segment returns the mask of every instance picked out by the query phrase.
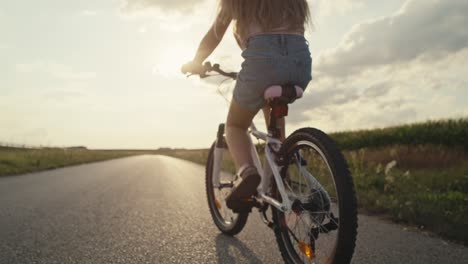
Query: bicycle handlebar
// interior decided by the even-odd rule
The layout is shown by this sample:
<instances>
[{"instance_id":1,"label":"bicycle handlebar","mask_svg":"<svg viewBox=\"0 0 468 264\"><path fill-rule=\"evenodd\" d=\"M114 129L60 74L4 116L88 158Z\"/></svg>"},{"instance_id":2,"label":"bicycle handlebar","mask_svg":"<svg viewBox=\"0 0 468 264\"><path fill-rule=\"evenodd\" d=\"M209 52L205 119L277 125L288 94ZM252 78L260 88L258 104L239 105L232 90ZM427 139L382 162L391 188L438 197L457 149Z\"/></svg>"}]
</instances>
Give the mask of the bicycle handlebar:
<instances>
[{"instance_id":1,"label":"bicycle handlebar","mask_svg":"<svg viewBox=\"0 0 468 264\"><path fill-rule=\"evenodd\" d=\"M203 72L197 73L192 73L190 74L195 74L200 76L200 78L205 78L213 75L207 75L207 73L211 72L215 72L219 74L233 79L236 80L237 78L238 73L236 72L228 72L224 71L221 69L219 64L213 64L212 66L210 62L205 62L205 63L203 66ZM182 70L182 73L186 74L191 72Z\"/></svg>"}]
</instances>

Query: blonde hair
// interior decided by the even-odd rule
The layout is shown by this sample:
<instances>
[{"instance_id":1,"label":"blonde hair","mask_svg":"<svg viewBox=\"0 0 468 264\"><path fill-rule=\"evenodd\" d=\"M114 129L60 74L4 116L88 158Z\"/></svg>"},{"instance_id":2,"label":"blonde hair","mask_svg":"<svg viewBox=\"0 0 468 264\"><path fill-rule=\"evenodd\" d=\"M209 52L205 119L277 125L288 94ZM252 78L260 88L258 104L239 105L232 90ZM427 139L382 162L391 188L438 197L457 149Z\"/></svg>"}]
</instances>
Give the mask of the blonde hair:
<instances>
[{"instance_id":1,"label":"blonde hair","mask_svg":"<svg viewBox=\"0 0 468 264\"><path fill-rule=\"evenodd\" d=\"M309 22L310 18L310 12L308 4L306 0L220 0L219 7L219 16L223 21L225 23L233 19L235 33L242 38L246 37L250 25L258 25L265 32L273 30L277 28L284 28L293 30L299 28L303 29L305 24Z\"/></svg>"}]
</instances>

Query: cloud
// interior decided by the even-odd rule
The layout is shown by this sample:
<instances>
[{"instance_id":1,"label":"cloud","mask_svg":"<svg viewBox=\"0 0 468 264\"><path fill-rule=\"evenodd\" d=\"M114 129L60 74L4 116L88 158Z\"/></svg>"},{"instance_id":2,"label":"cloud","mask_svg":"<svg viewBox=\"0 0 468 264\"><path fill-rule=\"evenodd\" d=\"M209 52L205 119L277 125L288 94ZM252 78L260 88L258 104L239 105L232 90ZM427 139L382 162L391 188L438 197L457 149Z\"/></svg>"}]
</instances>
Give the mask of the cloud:
<instances>
[{"instance_id":1,"label":"cloud","mask_svg":"<svg viewBox=\"0 0 468 264\"><path fill-rule=\"evenodd\" d=\"M297 127L306 125L311 126L306 120L312 120L314 125L329 131L389 126L403 123L461 116L468 111L468 106L465 101L468 96L468 82L465 65L468 60L468 47L458 52L448 55L441 59L428 64L423 60L414 60L401 65L401 68L393 69L386 68L370 70L354 74L346 78L323 77L313 81L306 92L306 96L292 105L290 118L288 118L292 125Z\"/></svg>"},{"instance_id":2,"label":"cloud","mask_svg":"<svg viewBox=\"0 0 468 264\"><path fill-rule=\"evenodd\" d=\"M320 18L324 17L328 17L336 14L341 15L345 14L349 12L363 7L365 0L320 0L316 1L309 1L309 4L313 13L317 15Z\"/></svg>"},{"instance_id":3,"label":"cloud","mask_svg":"<svg viewBox=\"0 0 468 264\"><path fill-rule=\"evenodd\" d=\"M216 2L204 0L176 0L172 1L164 0L121 0L118 15L122 20L139 21L144 24L140 26L139 30L140 34L148 32L152 29L157 28L165 32L174 32L186 34L188 30L194 31L193 29L207 28L212 22L216 13Z\"/></svg>"},{"instance_id":4,"label":"cloud","mask_svg":"<svg viewBox=\"0 0 468 264\"><path fill-rule=\"evenodd\" d=\"M148 10L149 9L155 9L163 12L167 12L182 13L191 11L198 5L205 1L195 0L123 0L122 11L126 13L131 13Z\"/></svg>"},{"instance_id":5,"label":"cloud","mask_svg":"<svg viewBox=\"0 0 468 264\"><path fill-rule=\"evenodd\" d=\"M97 16L100 13L96 10L82 10L84 11L80 11L82 12L80 13L82 16L89 17Z\"/></svg>"},{"instance_id":6,"label":"cloud","mask_svg":"<svg viewBox=\"0 0 468 264\"><path fill-rule=\"evenodd\" d=\"M87 80L92 79L96 77L96 73L92 72L85 72L77 71L66 65L50 61L34 61L36 62L22 63L16 64L15 68L18 72L23 73L40 73L47 74L51 76L59 79L68 80Z\"/></svg>"},{"instance_id":7,"label":"cloud","mask_svg":"<svg viewBox=\"0 0 468 264\"><path fill-rule=\"evenodd\" d=\"M290 119L293 128L310 124L308 120L313 120L315 125L328 131L378 127L425 120L461 116L468 111L468 106L463 98L468 97L468 83L466 65L468 58L468 31L464 30L468 22L468 3L464 1L409 0L393 15L355 25L338 46L320 55L313 67L314 79L308 87L305 97L292 105Z\"/></svg>"},{"instance_id":8,"label":"cloud","mask_svg":"<svg viewBox=\"0 0 468 264\"><path fill-rule=\"evenodd\" d=\"M318 59L316 69L317 74L338 77L345 77L350 74L356 73L373 67L409 61L422 57L431 60L445 56L449 53L456 52L468 46L468 32L465 27L468 23L468 2L463 0L453 0L449 1L439 0L408 0L396 14L386 17L362 23L354 26L337 47L322 54Z\"/></svg>"},{"instance_id":9,"label":"cloud","mask_svg":"<svg viewBox=\"0 0 468 264\"><path fill-rule=\"evenodd\" d=\"M72 101L76 101L78 99L83 99L83 98L88 96L87 92L77 84L73 85L71 85L60 88L53 89L46 89L42 94L43 98L46 100L50 100L56 102L64 102L68 104ZM80 89L76 89L75 87L80 87Z\"/></svg>"},{"instance_id":10,"label":"cloud","mask_svg":"<svg viewBox=\"0 0 468 264\"><path fill-rule=\"evenodd\" d=\"M369 98L375 98L380 97L385 95L389 92L392 87L392 83L390 82L380 82L366 89L363 94Z\"/></svg>"}]
</instances>

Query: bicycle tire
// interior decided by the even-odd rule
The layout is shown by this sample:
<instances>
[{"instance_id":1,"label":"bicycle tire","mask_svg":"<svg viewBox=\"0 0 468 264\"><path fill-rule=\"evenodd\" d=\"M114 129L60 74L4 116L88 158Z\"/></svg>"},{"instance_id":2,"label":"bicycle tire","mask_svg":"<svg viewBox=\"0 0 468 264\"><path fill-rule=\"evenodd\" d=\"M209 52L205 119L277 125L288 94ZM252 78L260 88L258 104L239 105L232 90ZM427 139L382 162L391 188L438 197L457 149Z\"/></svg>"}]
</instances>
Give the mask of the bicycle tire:
<instances>
[{"instance_id":1,"label":"bicycle tire","mask_svg":"<svg viewBox=\"0 0 468 264\"><path fill-rule=\"evenodd\" d=\"M342 154L333 140L323 132L314 128L303 128L296 131L287 138L284 142L281 149L280 154L285 164L288 164L297 149L302 145L306 146L309 144L318 148L326 160L330 173L332 176L336 191L339 211L336 243L331 252L322 263L343 264L350 263L354 252L356 240L358 223L357 222L357 203L353 180L346 162ZM286 226L285 214L274 207L272 211L275 227L275 234L278 246L284 261L287 263L308 263L300 257L301 253L294 248L293 242L290 235L291 229ZM273 193L279 201L281 199L277 187L273 184ZM313 249L315 252L315 242L310 242L314 244Z\"/></svg>"},{"instance_id":2,"label":"bicycle tire","mask_svg":"<svg viewBox=\"0 0 468 264\"><path fill-rule=\"evenodd\" d=\"M205 177L207 199L210 213L215 224L219 230L223 233L227 235L233 236L241 232L245 225L249 216L249 212L243 212L237 213L237 218L230 223L225 222L222 217L215 202L215 197L212 178L214 157L214 153L216 142L211 146L206 164L206 179ZM217 203L219 204L219 200Z\"/></svg>"}]
</instances>

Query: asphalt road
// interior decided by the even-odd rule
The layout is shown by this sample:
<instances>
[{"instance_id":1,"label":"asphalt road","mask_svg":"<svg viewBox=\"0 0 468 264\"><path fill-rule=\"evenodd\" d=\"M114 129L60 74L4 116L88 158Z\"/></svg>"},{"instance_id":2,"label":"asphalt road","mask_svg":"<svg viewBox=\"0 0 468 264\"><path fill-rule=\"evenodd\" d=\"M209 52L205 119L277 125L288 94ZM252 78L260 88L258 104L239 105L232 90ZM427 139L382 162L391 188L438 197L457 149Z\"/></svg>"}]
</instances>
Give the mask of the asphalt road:
<instances>
[{"instance_id":1,"label":"asphalt road","mask_svg":"<svg viewBox=\"0 0 468 264\"><path fill-rule=\"evenodd\" d=\"M139 156L31 174L0 178L0 263L282 263L272 232L261 223L257 213L252 214L245 229L235 238L221 235L212 222L206 203L204 184L204 167L192 163L164 156ZM353 263L452 263L467 263L468 248L441 240L373 217L360 216L358 241Z\"/></svg>"}]
</instances>

